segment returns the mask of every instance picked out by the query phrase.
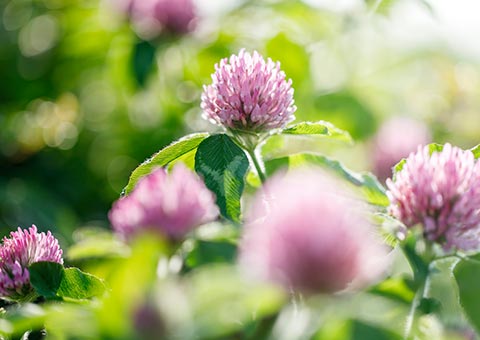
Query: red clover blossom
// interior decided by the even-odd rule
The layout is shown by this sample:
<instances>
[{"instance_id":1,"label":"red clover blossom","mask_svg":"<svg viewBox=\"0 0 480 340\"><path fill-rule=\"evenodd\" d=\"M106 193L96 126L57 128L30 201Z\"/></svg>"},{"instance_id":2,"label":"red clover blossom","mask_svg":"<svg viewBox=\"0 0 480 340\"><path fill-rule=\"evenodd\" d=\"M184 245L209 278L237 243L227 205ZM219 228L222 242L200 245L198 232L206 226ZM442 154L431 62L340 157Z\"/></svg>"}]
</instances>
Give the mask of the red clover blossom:
<instances>
[{"instance_id":1,"label":"red clover blossom","mask_svg":"<svg viewBox=\"0 0 480 340\"><path fill-rule=\"evenodd\" d=\"M229 59L225 58L215 65L215 72L212 76L212 84L204 87L201 106L204 118L227 129L254 132L263 132L284 127L295 118L293 114L297 110L294 105L292 81L286 79L285 73L281 71L279 62L273 62L270 58L266 60L256 51L251 54L242 49L238 55L232 55Z\"/></svg>"},{"instance_id":2,"label":"red clover blossom","mask_svg":"<svg viewBox=\"0 0 480 340\"><path fill-rule=\"evenodd\" d=\"M213 193L208 190L202 180L179 162L169 173L163 168L159 168L150 174L142 178L131 193L115 202L109 214L109 218L114 230L124 238L128 239L141 232L147 230L157 232L163 236L173 240L180 240L190 231L200 225L215 220L219 213Z\"/></svg>"},{"instance_id":3,"label":"red clover blossom","mask_svg":"<svg viewBox=\"0 0 480 340\"><path fill-rule=\"evenodd\" d=\"M296 290L311 293L332 293L351 287L361 287L369 283L385 270L386 248L379 243L375 231L364 213L364 205L348 191L342 189L334 178L318 170L298 170L283 177L277 176L269 180L253 202L253 208L247 216L247 223L244 236L240 247L240 261L249 272Z\"/></svg>"},{"instance_id":4,"label":"red clover blossom","mask_svg":"<svg viewBox=\"0 0 480 340\"><path fill-rule=\"evenodd\" d=\"M424 235L428 240L442 244L446 250L453 248L464 250L477 249L480 245L480 162L476 161L472 152L445 144L442 151L436 151L431 153L428 146L418 148L418 152L410 154L401 170L395 174L394 180L388 179L387 184L389 190L387 193L391 202L389 210L392 215L400 220L408 227L412 227L418 224L422 224Z\"/></svg>"},{"instance_id":5,"label":"red clover blossom","mask_svg":"<svg viewBox=\"0 0 480 340\"><path fill-rule=\"evenodd\" d=\"M19 299L27 296L32 293L33 289L30 283L30 277L28 268L31 264L42 261L54 262L63 264L62 251L59 246L58 241L49 231L45 234L44 232L38 233L35 224L27 230L23 230L19 228L16 232L11 232L9 238L4 237L3 243L0 247L0 296L9 299Z\"/></svg>"}]
</instances>

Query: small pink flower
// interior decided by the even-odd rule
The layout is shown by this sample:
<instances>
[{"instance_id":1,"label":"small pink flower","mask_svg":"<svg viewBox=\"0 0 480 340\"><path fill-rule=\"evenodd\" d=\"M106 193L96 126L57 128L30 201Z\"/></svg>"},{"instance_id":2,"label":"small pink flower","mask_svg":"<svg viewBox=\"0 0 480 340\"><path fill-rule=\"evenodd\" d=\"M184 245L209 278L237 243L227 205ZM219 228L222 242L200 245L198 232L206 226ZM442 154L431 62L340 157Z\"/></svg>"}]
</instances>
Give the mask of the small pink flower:
<instances>
[{"instance_id":1,"label":"small pink flower","mask_svg":"<svg viewBox=\"0 0 480 340\"><path fill-rule=\"evenodd\" d=\"M159 233L163 236L175 240L180 240L190 231L200 225L215 220L219 213L214 196L206 187L202 180L182 164L178 163L169 174L163 167L158 169L141 179L133 191L127 196L122 198L115 202L109 214L109 218L114 230L127 240L134 235L146 230L152 230Z\"/></svg>"},{"instance_id":2,"label":"small pink flower","mask_svg":"<svg viewBox=\"0 0 480 340\"><path fill-rule=\"evenodd\" d=\"M35 224L27 230L23 230L19 228L16 232L10 232L10 238L4 237L3 243L0 247L0 295L5 298L17 299L29 295L33 289L30 283L30 278L28 268L31 264L43 261L54 262L63 264L62 251L59 246L58 241L49 231L45 234L44 232L38 233Z\"/></svg>"},{"instance_id":3,"label":"small pink flower","mask_svg":"<svg viewBox=\"0 0 480 340\"><path fill-rule=\"evenodd\" d=\"M427 126L421 122L410 118L402 117L394 117L383 124L380 128L373 142L373 155L374 173L383 181L392 176L392 167L396 164L403 158L407 157L410 153L416 150L419 145L425 145L431 142L431 136Z\"/></svg>"},{"instance_id":4,"label":"small pink flower","mask_svg":"<svg viewBox=\"0 0 480 340\"><path fill-rule=\"evenodd\" d=\"M192 0L111 0L119 11L125 12L129 16L132 23L139 34L148 38L152 38L162 33L166 33L178 35L186 34L190 32L194 29L197 17L195 7Z\"/></svg>"},{"instance_id":5,"label":"small pink flower","mask_svg":"<svg viewBox=\"0 0 480 340\"><path fill-rule=\"evenodd\" d=\"M386 249L377 240L374 229L365 214L366 207L336 180L318 170L298 170L283 177L277 176L267 182L262 192L258 194L253 203L253 208L247 217L248 221L240 248L240 261L247 270L259 276L282 284L286 287L306 292L330 293L342 290L348 287L360 287L369 283L385 270Z\"/></svg>"},{"instance_id":6,"label":"small pink flower","mask_svg":"<svg viewBox=\"0 0 480 340\"><path fill-rule=\"evenodd\" d=\"M286 79L285 73L280 70L280 62L274 63L270 58L266 60L256 51L251 54L242 50L238 55L232 55L229 59L225 58L215 65L215 72L212 76L212 84L204 87L201 106L204 117L213 123L224 127L228 129L261 132L284 127L295 118L293 114L297 110L294 105L292 81Z\"/></svg>"},{"instance_id":7,"label":"small pink flower","mask_svg":"<svg viewBox=\"0 0 480 340\"><path fill-rule=\"evenodd\" d=\"M430 153L429 146L419 147L417 152L412 154L407 158L402 170L395 174L395 180L387 180L388 190L387 194L391 202L389 210L392 215L400 220L409 228L421 223L427 239L441 244L447 250L453 247L463 250L477 249L480 245L480 163L474 159L472 152L463 150L446 143L442 151Z\"/></svg>"}]
</instances>

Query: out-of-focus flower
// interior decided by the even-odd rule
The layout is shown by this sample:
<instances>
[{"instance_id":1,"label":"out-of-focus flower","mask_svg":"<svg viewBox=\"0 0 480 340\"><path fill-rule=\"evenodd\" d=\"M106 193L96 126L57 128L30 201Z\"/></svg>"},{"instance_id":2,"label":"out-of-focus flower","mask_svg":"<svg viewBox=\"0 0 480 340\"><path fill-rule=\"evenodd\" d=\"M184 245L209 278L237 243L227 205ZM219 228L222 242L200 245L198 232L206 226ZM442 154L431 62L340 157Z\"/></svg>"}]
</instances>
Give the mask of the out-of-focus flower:
<instances>
[{"instance_id":1,"label":"out-of-focus flower","mask_svg":"<svg viewBox=\"0 0 480 340\"><path fill-rule=\"evenodd\" d=\"M232 55L229 59L225 58L215 65L216 70L212 77L212 84L204 87L201 105L204 117L213 123L229 129L258 132L262 132L277 128L283 128L295 118L293 114L297 110L294 105L292 81L286 79L285 73L281 71L279 62L274 63L270 58L266 60L256 51L251 54L242 50L238 55Z\"/></svg>"},{"instance_id":2,"label":"out-of-focus flower","mask_svg":"<svg viewBox=\"0 0 480 340\"><path fill-rule=\"evenodd\" d=\"M133 318L133 324L135 328L137 334L140 339L149 340L153 340L160 339L165 332L165 324L158 309L152 301L146 302L137 307L134 311Z\"/></svg>"},{"instance_id":3,"label":"out-of-focus flower","mask_svg":"<svg viewBox=\"0 0 480 340\"><path fill-rule=\"evenodd\" d=\"M182 35L191 32L195 27L197 16L194 4L192 0L115 0L114 5L118 10L127 14L137 32L144 38L151 38L155 37L161 33L166 33L176 35Z\"/></svg>"},{"instance_id":4,"label":"out-of-focus flower","mask_svg":"<svg viewBox=\"0 0 480 340\"><path fill-rule=\"evenodd\" d=\"M33 289L30 283L30 277L28 268L31 264L42 261L54 262L63 264L62 251L59 246L58 241L49 231L45 234L44 232L38 233L35 224L27 230L23 230L19 228L16 232L11 232L9 238L5 237L0 248L0 293L2 298L11 299L20 299L28 296L32 293Z\"/></svg>"},{"instance_id":5,"label":"out-of-focus flower","mask_svg":"<svg viewBox=\"0 0 480 340\"><path fill-rule=\"evenodd\" d=\"M480 247L480 163L474 159L472 152L463 150L446 143L442 151L435 151L431 153L428 146L418 148L418 152L410 154L401 170L395 174L395 180L387 179L388 190L387 194L391 202L389 210L392 215L400 220L409 228L417 224L422 224L425 237L429 240L442 244L447 250L453 247L463 250L467 250Z\"/></svg>"},{"instance_id":6,"label":"out-of-focus flower","mask_svg":"<svg viewBox=\"0 0 480 340\"><path fill-rule=\"evenodd\" d=\"M217 218L219 211L216 205L214 196L206 187L202 180L181 163L178 163L169 174L164 168L160 168L141 179L131 193L115 202L109 214L110 221L115 231L127 239L140 232L147 230L158 232L163 236L173 240L180 240L192 229L202 224L212 221Z\"/></svg>"},{"instance_id":7,"label":"out-of-focus flower","mask_svg":"<svg viewBox=\"0 0 480 340\"><path fill-rule=\"evenodd\" d=\"M275 177L267 182L263 190L255 199L250 213L241 245L240 262L250 272L257 276L281 283L286 287L305 292L331 293L348 288L358 288L366 285L383 273L386 265L386 248L378 241L373 227L365 214L366 206L333 178L319 170L299 170L284 177Z\"/></svg>"},{"instance_id":8,"label":"out-of-focus flower","mask_svg":"<svg viewBox=\"0 0 480 340\"><path fill-rule=\"evenodd\" d=\"M431 142L431 136L428 127L420 121L405 117L394 117L383 124L380 128L373 142L373 162L375 174L383 181L392 176L392 167L402 159L406 157L420 145L425 145Z\"/></svg>"}]
</instances>

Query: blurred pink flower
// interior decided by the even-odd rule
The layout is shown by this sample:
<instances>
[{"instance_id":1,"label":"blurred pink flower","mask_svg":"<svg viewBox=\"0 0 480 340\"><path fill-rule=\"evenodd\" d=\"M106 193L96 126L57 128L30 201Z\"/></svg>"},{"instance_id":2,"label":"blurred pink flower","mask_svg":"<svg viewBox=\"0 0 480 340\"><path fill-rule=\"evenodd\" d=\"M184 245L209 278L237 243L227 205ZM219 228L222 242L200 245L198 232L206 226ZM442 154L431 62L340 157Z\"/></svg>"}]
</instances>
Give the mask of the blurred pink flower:
<instances>
[{"instance_id":1,"label":"blurred pink flower","mask_svg":"<svg viewBox=\"0 0 480 340\"><path fill-rule=\"evenodd\" d=\"M153 302L154 301L148 301L141 304L134 309L132 317L135 330L139 339L148 340L155 340L159 339L166 338L165 322L162 317L160 312Z\"/></svg>"},{"instance_id":2,"label":"blurred pink flower","mask_svg":"<svg viewBox=\"0 0 480 340\"><path fill-rule=\"evenodd\" d=\"M110 0L120 12L123 12L129 16L134 27L143 38L152 38L161 33L166 33L178 35L189 33L194 29L197 17L196 14L196 9L192 0Z\"/></svg>"},{"instance_id":3,"label":"blurred pink flower","mask_svg":"<svg viewBox=\"0 0 480 340\"><path fill-rule=\"evenodd\" d=\"M204 87L201 106L204 117L213 123L229 129L259 132L284 127L295 118L293 114L297 110L294 105L292 81L285 79L285 73L280 70L280 62L274 63L270 58L266 60L255 50L252 55L242 49L238 55L232 55L229 59L225 58L215 65L215 72L212 76L212 84Z\"/></svg>"},{"instance_id":4,"label":"blurred pink flower","mask_svg":"<svg viewBox=\"0 0 480 340\"><path fill-rule=\"evenodd\" d=\"M32 292L32 288L28 268L31 264L42 261L54 262L63 264L62 251L59 246L58 241L49 231L45 234L44 232L38 233L35 224L27 230L23 230L19 228L16 232L10 232L10 238L4 237L3 243L0 247L0 295L5 298L16 299L27 296Z\"/></svg>"},{"instance_id":5,"label":"blurred pink flower","mask_svg":"<svg viewBox=\"0 0 480 340\"><path fill-rule=\"evenodd\" d=\"M383 123L378 131L373 143L373 157L374 173L383 181L392 176L392 167L396 164L403 158L407 157L410 153L416 150L419 145L425 145L431 142L431 136L427 126L420 121L405 117L395 117Z\"/></svg>"},{"instance_id":6,"label":"blurred pink flower","mask_svg":"<svg viewBox=\"0 0 480 340\"><path fill-rule=\"evenodd\" d=\"M289 288L306 292L330 293L349 288L365 286L382 274L386 267L386 249L378 240L365 212L368 211L365 205L355 197L335 179L320 171L312 170L298 170L283 177L278 176L268 181L263 190L257 196L253 203L253 208L247 217L248 221L240 248L240 262L247 270L255 275L280 283Z\"/></svg>"},{"instance_id":7,"label":"blurred pink flower","mask_svg":"<svg viewBox=\"0 0 480 340\"><path fill-rule=\"evenodd\" d=\"M181 239L194 228L202 224L215 220L219 213L214 196L206 187L202 180L179 162L169 173L162 167L141 179L131 193L115 202L109 213L109 218L114 230L122 236L127 239L140 232L147 230L151 230L159 233L163 236L173 240Z\"/></svg>"},{"instance_id":8,"label":"blurred pink flower","mask_svg":"<svg viewBox=\"0 0 480 340\"><path fill-rule=\"evenodd\" d=\"M447 250L453 247L463 250L478 248L480 244L480 163L474 159L472 152L463 150L446 143L442 151L430 153L429 146L419 147L417 152L412 154L407 158L402 170L396 173L394 181L387 179L388 190L387 194L391 202L389 210L392 215L400 220L409 228L419 223L423 226L424 234L427 239L442 244Z\"/></svg>"}]
</instances>

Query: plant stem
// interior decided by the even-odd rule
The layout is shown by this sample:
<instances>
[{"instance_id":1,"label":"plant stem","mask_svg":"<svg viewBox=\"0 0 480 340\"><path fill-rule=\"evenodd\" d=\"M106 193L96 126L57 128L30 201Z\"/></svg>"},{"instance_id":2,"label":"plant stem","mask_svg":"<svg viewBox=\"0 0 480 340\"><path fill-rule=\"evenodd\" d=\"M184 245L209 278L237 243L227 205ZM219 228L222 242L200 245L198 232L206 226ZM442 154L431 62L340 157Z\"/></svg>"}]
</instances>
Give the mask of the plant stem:
<instances>
[{"instance_id":1,"label":"plant stem","mask_svg":"<svg viewBox=\"0 0 480 340\"><path fill-rule=\"evenodd\" d=\"M243 132L238 132L233 131L230 136L234 142L246 152L250 157L256 170L259 177L262 183L265 183L266 177L263 171L261 159L257 155L256 151L259 146L265 139L267 135L260 136L254 133L246 134Z\"/></svg>"},{"instance_id":2,"label":"plant stem","mask_svg":"<svg viewBox=\"0 0 480 340\"><path fill-rule=\"evenodd\" d=\"M404 338L406 340L408 340L413 327L413 323L415 315L416 309L418 308L420 301L423 296L424 290L422 286L416 293L411 305L409 313L406 320Z\"/></svg>"},{"instance_id":3,"label":"plant stem","mask_svg":"<svg viewBox=\"0 0 480 340\"><path fill-rule=\"evenodd\" d=\"M429 278L432 266L435 260L434 254L432 250L432 245L428 241L425 245L425 249L419 255L417 252L417 238L412 233L402 244L401 248L413 271L413 280L416 288L416 292L411 305L409 313L406 320L404 338L406 340L410 338L414 322L415 316L427 291L429 283Z\"/></svg>"},{"instance_id":4,"label":"plant stem","mask_svg":"<svg viewBox=\"0 0 480 340\"><path fill-rule=\"evenodd\" d=\"M415 317L416 312L420 305L421 301L425 296L427 292L429 281L430 275L430 264L426 273L422 273L425 275L420 275L415 278L415 280L418 280L420 284L415 295L411 305L409 313L406 320L404 338L406 340L408 340L411 334Z\"/></svg>"},{"instance_id":5,"label":"plant stem","mask_svg":"<svg viewBox=\"0 0 480 340\"><path fill-rule=\"evenodd\" d=\"M263 183L265 183L266 178L261 165L260 161L257 157L255 150L257 149L253 148L251 149L245 149L249 155L252 160L254 166L263 185Z\"/></svg>"},{"instance_id":6,"label":"plant stem","mask_svg":"<svg viewBox=\"0 0 480 340\"><path fill-rule=\"evenodd\" d=\"M253 334L247 337L247 339L255 340L256 339L267 339L270 334L277 319L278 315L277 313L264 317L258 321L256 328Z\"/></svg>"}]
</instances>

